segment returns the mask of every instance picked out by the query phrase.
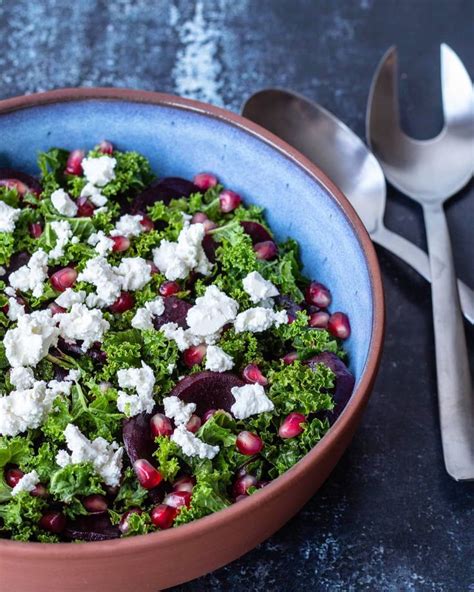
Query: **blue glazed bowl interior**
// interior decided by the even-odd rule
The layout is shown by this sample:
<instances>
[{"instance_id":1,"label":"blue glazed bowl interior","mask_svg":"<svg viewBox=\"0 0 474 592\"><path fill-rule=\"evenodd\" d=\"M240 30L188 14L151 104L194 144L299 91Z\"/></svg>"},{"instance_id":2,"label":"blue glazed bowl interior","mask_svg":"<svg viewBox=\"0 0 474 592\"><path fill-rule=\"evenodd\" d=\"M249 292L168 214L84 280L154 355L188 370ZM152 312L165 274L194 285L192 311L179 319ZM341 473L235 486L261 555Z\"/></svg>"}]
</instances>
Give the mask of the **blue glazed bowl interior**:
<instances>
[{"instance_id":1,"label":"blue glazed bowl interior","mask_svg":"<svg viewBox=\"0 0 474 592\"><path fill-rule=\"evenodd\" d=\"M340 206L324 187L295 162L253 134L212 116L176 107L103 99L58 103L25 109L0 116L0 167L11 167L37 174L36 161L38 152L54 146L69 148L89 148L105 138L121 149L137 150L149 158L158 176L180 176L191 179L199 171L213 171L225 185L241 194L245 200L265 207L268 222L279 240L292 237L299 241L305 273L330 287L333 297L332 309L345 311L351 319L352 334L346 345L350 358L350 367L359 382L366 362L372 337L373 307L369 272L362 248L349 220Z\"/></svg>"}]
</instances>

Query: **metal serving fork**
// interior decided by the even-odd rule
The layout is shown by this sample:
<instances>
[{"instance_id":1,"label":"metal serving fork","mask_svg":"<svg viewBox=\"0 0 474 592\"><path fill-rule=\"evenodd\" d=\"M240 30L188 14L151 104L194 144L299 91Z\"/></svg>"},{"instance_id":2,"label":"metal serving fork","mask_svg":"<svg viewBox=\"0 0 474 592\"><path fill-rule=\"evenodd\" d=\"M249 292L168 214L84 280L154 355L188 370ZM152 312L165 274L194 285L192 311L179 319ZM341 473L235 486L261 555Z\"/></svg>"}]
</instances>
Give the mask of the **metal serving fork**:
<instances>
[{"instance_id":1,"label":"metal serving fork","mask_svg":"<svg viewBox=\"0 0 474 592\"><path fill-rule=\"evenodd\" d=\"M399 119L396 48L391 48L382 58L373 79L369 97L366 121L367 138L372 149L380 161L388 180L401 191L422 205L431 267L433 316L435 336L440 423L444 458L447 471L455 480L474 480L474 404L465 336L461 314L448 227L443 206L444 202L466 185L472 176L474 155L474 108L471 80L458 56L447 45L441 44L441 71L443 108L445 124L440 134L435 138L425 141L414 140L401 131Z\"/></svg>"}]
</instances>

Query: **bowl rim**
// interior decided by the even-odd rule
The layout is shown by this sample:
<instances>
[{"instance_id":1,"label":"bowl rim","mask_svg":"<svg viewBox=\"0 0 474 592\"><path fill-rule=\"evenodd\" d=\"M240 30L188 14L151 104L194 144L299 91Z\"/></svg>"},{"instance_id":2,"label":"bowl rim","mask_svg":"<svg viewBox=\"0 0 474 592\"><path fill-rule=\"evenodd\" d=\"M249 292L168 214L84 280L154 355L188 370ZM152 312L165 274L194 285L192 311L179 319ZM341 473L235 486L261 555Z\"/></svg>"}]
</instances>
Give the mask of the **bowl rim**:
<instances>
[{"instance_id":1,"label":"bowl rim","mask_svg":"<svg viewBox=\"0 0 474 592\"><path fill-rule=\"evenodd\" d=\"M0 553L4 559L21 554L23 559L45 560L54 551L54 559L86 559L123 556L154 546L177 545L184 538L202 537L217 527L232 522L244 513L254 510L272 496L281 494L291 486L294 480L311 469L326 452L331 449L346 430L350 430L352 417L360 413L368 400L380 361L383 341L385 317L383 288L381 274L374 246L363 224L348 200L337 186L314 164L294 148L256 123L225 109L198 101L158 92L108 87L89 88L66 88L0 100L0 116L26 109L62 103L101 100L138 103L167 107L201 114L228 124L258 139L275 150L298 167L326 190L330 197L337 203L349 222L360 244L368 270L372 294L373 308L372 333L367 357L359 383L342 413L317 445L293 467L253 495L227 508L195 521L167 530L126 538L92 542L86 544L25 542L0 539Z\"/></svg>"}]
</instances>

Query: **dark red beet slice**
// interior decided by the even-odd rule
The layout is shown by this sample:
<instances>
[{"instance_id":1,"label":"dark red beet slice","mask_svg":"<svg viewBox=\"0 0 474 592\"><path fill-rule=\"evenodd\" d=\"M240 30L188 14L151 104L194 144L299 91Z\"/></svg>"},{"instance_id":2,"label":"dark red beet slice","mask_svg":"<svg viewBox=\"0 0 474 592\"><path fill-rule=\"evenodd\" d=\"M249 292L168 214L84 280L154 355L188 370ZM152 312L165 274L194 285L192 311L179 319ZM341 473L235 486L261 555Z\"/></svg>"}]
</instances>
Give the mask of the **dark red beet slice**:
<instances>
[{"instance_id":1,"label":"dark red beet slice","mask_svg":"<svg viewBox=\"0 0 474 592\"><path fill-rule=\"evenodd\" d=\"M208 234L203 237L202 246L204 251L208 259L211 263L215 263L215 255L217 247L216 243L211 235Z\"/></svg>"},{"instance_id":2,"label":"dark red beet slice","mask_svg":"<svg viewBox=\"0 0 474 592\"><path fill-rule=\"evenodd\" d=\"M296 314L304 308L296 303L291 297L284 295L279 295L275 297L275 303L278 309L282 308L286 310L291 317L296 318Z\"/></svg>"},{"instance_id":3,"label":"dark red beet slice","mask_svg":"<svg viewBox=\"0 0 474 592\"><path fill-rule=\"evenodd\" d=\"M21 251L12 255L7 270L8 274L12 273L21 267L27 264L30 258L30 254L25 251Z\"/></svg>"},{"instance_id":4,"label":"dark red beet slice","mask_svg":"<svg viewBox=\"0 0 474 592\"><path fill-rule=\"evenodd\" d=\"M155 329L158 329L165 324L173 322L178 324L181 328L187 328L186 317L188 312L192 305L189 303L181 299L173 296L163 298L165 309L162 315L153 318L153 322Z\"/></svg>"},{"instance_id":5,"label":"dark red beet slice","mask_svg":"<svg viewBox=\"0 0 474 592\"><path fill-rule=\"evenodd\" d=\"M155 181L147 188L138 195L132 202L130 208L131 214L146 213L148 207L152 205L157 201L162 201L167 204L173 199L184 197L188 197L192 194L200 191L198 187L191 182L185 179L177 177L170 177Z\"/></svg>"},{"instance_id":6,"label":"dark red beet slice","mask_svg":"<svg viewBox=\"0 0 474 592\"><path fill-rule=\"evenodd\" d=\"M143 458L153 463L152 453L155 447L153 441L150 426L150 421L152 414L142 413L123 421L122 436L126 452L132 465L138 458Z\"/></svg>"},{"instance_id":7,"label":"dark red beet slice","mask_svg":"<svg viewBox=\"0 0 474 592\"><path fill-rule=\"evenodd\" d=\"M335 403L335 408L331 411L325 414L332 424L339 416L349 400L353 391L355 381L354 377L342 360L336 354L329 352L323 352L304 362L313 368L318 364L322 363L329 367L336 375L335 384L335 390L333 395Z\"/></svg>"},{"instance_id":8,"label":"dark red beet slice","mask_svg":"<svg viewBox=\"0 0 474 592\"><path fill-rule=\"evenodd\" d=\"M269 241L273 241L273 237L264 226L259 223L252 221L242 221L241 224L244 230L251 238L254 245L261 242Z\"/></svg>"},{"instance_id":9,"label":"dark red beet slice","mask_svg":"<svg viewBox=\"0 0 474 592\"><path fill-rule=\"evenodd\" d=\"M6 186L17 189L21 196L25 195L27 193L31 193L38 196L42 193L42 188L39 182L34 177L16 170L7 168L0 168L0 186Z\"/></svg>"},{"instance_id":10,"label":"dark red beet slice","mask_svg":"<svg viewBox=\"0 0 474 592\"><path fill-rule=\"evenodd\" d=\"M210 409L221 409L229 411L235 400L231 392L231 388L244 386L245 382L237 376L231 373L201 372L185 377L174 387L170 394L178 397L187 403L196 403L196 414L201 417L204 413Z\"/></svg>"},{"instance_id":11,"label":"dark red beet slice","mask_svg":"<svg viewBox=\"0 0 474 592\"><path fill-rule=\"evenodd\" d=\"M87 541L99 541L108 540L120 537L120 531L117 525L112 525L108 514L93 514L95 515L80 516L66 526L64 533L65 537L72 540L75 539Z\"/></svg>"}]
</instances>

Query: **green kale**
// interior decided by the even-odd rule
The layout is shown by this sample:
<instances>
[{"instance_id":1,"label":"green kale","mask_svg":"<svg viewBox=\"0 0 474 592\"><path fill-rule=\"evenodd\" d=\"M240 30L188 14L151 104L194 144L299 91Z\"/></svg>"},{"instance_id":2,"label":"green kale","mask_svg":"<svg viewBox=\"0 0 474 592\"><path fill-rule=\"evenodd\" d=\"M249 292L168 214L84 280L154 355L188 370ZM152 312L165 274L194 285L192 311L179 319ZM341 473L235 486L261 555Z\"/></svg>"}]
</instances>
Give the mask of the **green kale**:
<instances>
[{"instance_id":1,"label":"green kale","mask_svg":"<svg viewBox=\"0 0 474 592\"><path fill-rule=\"evenodd\" d=\"M38 524L44 510L47 506L47 502L40 497L31 496L28 492L21 492L12 498L8 503L0 505L0 521L2 524L0 530L10 534L12 539L24 541L34 540L40 531Z\"/></svg>"},{"instance_id":2,"label":"green kale","mask_svg":"<svg viewBox=\"0 0 474 592\"><path fill-rule=\"evenodd\" d=\"M159 436L155 440L157 447L153 454L153 455L157 462L160 472L165 480L172 481L180 470L180 463L178 455L180 454L180 450L178 446L167 437L163 436Z\"/></svg>"},{"instance_id":3,"label":"green kale","mask_svg":"<svg viewBox=\"0 0 474 592\"><path fill-rule=\"evenodd\" d=\"M4 476L5 467L9 464L18 465L22 465L26 463L31 456L33 452L32 442L27 437L21 436L12 437L0 436L0 503L10 499L11 489L5 481Z\"/></svg>"}]
</instances>

